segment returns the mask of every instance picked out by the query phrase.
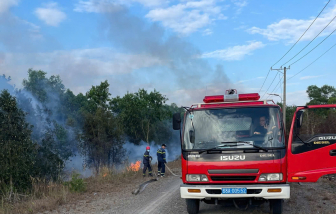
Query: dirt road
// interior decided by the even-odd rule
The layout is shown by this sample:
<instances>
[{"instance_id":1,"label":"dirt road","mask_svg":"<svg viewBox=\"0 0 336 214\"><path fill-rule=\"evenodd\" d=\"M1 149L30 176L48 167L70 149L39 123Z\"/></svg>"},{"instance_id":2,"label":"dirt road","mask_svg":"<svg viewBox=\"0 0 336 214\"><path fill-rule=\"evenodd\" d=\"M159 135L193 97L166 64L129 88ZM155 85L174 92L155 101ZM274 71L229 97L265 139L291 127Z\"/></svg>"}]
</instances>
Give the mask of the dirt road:
<instances>
[{"instance_id":1,"label":"dirt road","mask_svg":"<svg viewBox=\"0 0 336 214\"><path fill-rule=\"evenodd\" d=\"M185 201L180 198L179 187L181 180L177 177L170 176L155 182L149 184L143 192L136 196L131 193L135 186L131 184L116 192L112 189L102 193L94 193L88 196L86 200L82 200L75 204L69 204L61 206L56 210L48 213L52 214L59 213L92 213L111 214L116 213L133 214L131 213L144 214L175 213L187 214L186 209ZM336 185L335 181L329 181L321 178L318 183L312 184L305 184L301 186L298 184L292 184L291 195L291 199L285 201L284 210L284 214L295 213L335 213L336 205L335 192L336 194ZM235 214L248 213L268 213L269 209L267 203L257 208L250 208L244 212L233 207L209 205L201 203L200 214L210 214L231 213Z\"/></svg>"}]
</instances>

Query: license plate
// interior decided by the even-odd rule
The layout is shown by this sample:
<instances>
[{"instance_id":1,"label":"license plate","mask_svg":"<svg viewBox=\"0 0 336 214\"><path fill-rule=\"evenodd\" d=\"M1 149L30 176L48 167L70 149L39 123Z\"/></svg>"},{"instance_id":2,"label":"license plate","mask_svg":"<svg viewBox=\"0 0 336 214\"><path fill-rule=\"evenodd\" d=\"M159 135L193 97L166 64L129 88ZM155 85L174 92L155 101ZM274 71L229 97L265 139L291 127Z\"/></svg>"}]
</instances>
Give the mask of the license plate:
<instances>
[{"instance_id":1,"label":"license plate","mask_svg":"<svg viewBox=\"0 0 336 214\"><path fill-rule=\"evenodd\" d=\"M247 194L247 188L222 188L222 194Z\"/></svg>"}]
</instances>

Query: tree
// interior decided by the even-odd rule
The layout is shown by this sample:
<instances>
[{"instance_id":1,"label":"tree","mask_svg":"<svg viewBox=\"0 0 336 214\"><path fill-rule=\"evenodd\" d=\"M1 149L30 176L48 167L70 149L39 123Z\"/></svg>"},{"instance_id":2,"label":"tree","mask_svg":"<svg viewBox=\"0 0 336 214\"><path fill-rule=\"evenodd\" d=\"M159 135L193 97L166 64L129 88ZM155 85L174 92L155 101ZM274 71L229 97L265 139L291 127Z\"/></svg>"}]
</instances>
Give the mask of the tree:
<instances>
[{"instance_id":1,"label":"tree","mask_svg":"<svg viewBox=\"0 0 336 214\"><path fill-rule=\"evenodd\" d=\"M327 104L335 104L336 102L336 90L333 86L325 85L323 85L320 89L319 87L315 85L312 85L308 87L307 91L306 91L310 100L307 104L308 105Z\"/></svg>"},{"instance_id":2,"label":"tree","mask_svg":"<svg viewBox=\"0 0 336 214\"><path fill-rule=\"evenodd\" d=\"M122 131L118 125L117 118L110 112L103 109L99 107L96 112L92 113L87 113L85 116L85 120L83 130L83 135L81 136L83 153L86 155L88 164L95 167L98 172L100 166L110 166L113 164L122 162L123 156L123 150L122 146L124 142L122 135Z\"/></svg>"},{"instance_id":3,"label":"tree","mask_svg":"<svg viewBox=\"0 0 336 214\"><path fill-rule=\"evenodd\" d=\"M50 93L59 95L65 91L65 87L62 82L62 81L59 76L52 76L48 79L46 76L47 73L41 70L35 70L29 69L28 72L28 79L24 79L23 81L23 85L26 90L31 92L40 102L45 103L51 98Z\"/></svg>"},{"instance_id":4,"label":"tree","mask_svg":"<svg viewBox=\"0 0 336 214\"><path fill-rule=\"evenodd\" d=\"M81 111L84 118L83 132L81 136L81 145L82 151L87 157L88 163L96 168L97 172L100 166L105 165L109 166L115 163L119 163L122 161L124 153L122 146L124 143L122 130L119 124L118 118L107 108L107 104L110 99L110 94L108 91L109 83L106 81L97 86L93 86L86 95L88 102L82 107Z\"/></svg>"},{"instance_id":5,"label":"tree","mask_svg":"<svg viewBox=\"0 0 336 214\"><path fill-rule=\"evenodd\" d=\"M0 187L4 192L7 185L9 186L11 192L16 191L25 191L31 187L31 177L35 176L34 166L35 162L36 148L30 137L32 132L32 128L25 120L25 113L19 108L15 97L11 96L7 90L3 90L0 95L0 168Z\"/></svg>"},{"instance_id":6,"label":"tree","mask_svg":"<svg viewBox=\"0 0 336 214\"><path fill-rule=\"evenodd\" d=\"M108 102L112 101L110 99L109 87L109 83L107 81L101 82L101 84L97 86L92 86L92 88L86 93L86 97L87 97L89 101L93 101L90 103L93 104L92 109L90 110L94 110L99 107L100 107L104 109L107 109L108 105Z\"/></svg>"},{"instance_id":7,"label":"tree","mask_svg":"<svg viewBox=\"0 0 336 214\"><path fill-rule=\"evenodd\" d=\"M139 91L135 93L128 93L123 97L117 97L113 99L110 103L111 108L121 119L125 132L132 142L138 144L142 140L148 143L154 138L155 126L157 122L164 120L170 117L170 112L166 109L164 107L165 102L168 100L166 97L155 90L149 93L143 89L139 89Z\"/></svg>"},{"instance_id":8,"label":"tree","mask_svg":"<svg viewBox=\"0 0 336 214\"><path fill-rule=\"evenodd\" d=\"M34 131L33 140L37 141L43 149L45 155L47 150L53 154L58 156L62 161L66 161L76 150L76 137L73 136L79 131L81 125L80 121L79 112L81 103L77 102L77 98L70 90L66 90L60 77L52 75L51 77L47 78L47 73L40 70L28 69L28 78L23 80L24 89L32 94L32 96L39 101L36 107L34 126L35 126ZM58 161L54 164L62 165ZM53 157L53 161L58 159Z\"/></svg>"}]
</instances>

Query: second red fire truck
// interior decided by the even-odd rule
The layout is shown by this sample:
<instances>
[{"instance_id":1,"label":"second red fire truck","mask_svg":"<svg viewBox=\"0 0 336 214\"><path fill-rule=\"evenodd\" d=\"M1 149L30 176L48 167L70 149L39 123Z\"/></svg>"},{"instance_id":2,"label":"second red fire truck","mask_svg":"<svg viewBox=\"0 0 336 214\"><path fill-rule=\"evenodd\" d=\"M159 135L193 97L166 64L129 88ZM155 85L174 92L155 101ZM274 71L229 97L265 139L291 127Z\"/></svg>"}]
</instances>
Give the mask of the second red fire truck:
<instances>
[{"instance_id":1,"label":"second red fire truck","mask_svg":"<svg viewBox=\"0 0 336 214\"><path fill-rule=\"evenodd\" d=\"M232 203L239 208L245 208L252 205L259 205L265 202L269 203L271 213L282 214L283 200L290 198L290 182L316 182L321 176L336 173L336 133L331 133L326 129L312 133L310 127L313 120L314 111L335 111L336 105L318 105L297 107L292 122L288 140L285 139L285 131L283 123L281 108L270 100L261 100L258 93L246 94L238 94L236 90L228 90L224 95L206 96L203 103L195 104L186 109L183 119L179 113L173 115L173 129L181 131L182 165L182 177L183 183L180 188L181 197L186 199L188 214L195 214L199 212L200 202L211 204Z\"/></svg>"}]
</instances>

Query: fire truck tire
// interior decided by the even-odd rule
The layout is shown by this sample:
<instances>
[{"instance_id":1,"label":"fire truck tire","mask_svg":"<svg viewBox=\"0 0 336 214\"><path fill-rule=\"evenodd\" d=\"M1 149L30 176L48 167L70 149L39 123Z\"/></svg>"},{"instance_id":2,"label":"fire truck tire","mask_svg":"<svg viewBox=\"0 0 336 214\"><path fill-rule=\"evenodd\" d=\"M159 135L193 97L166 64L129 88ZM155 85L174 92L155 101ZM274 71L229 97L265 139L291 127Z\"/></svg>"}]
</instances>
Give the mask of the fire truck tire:
<instances>
[{"instance_id":1,"label":"fire truck tire","mask_svg":"<svg viewBox=\"0 0 336 214\"><path fill-rule=\"evenodd\" d=\"M200 200L196 199L186 199L187 209L188 213L191 214L197 214L199 212Z\"/></svg>"},{"instance_id":2,"label":"fire truck tire","mask_svg":"<svg viewBox=\"0 0 336 214\"><path fill-rule=\"evenodd\" d=\"M270 200L270 213L273 214L282 214L283 208L283 200L281 199L274 199Z\"/></svg>"}]
</instances>

